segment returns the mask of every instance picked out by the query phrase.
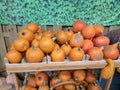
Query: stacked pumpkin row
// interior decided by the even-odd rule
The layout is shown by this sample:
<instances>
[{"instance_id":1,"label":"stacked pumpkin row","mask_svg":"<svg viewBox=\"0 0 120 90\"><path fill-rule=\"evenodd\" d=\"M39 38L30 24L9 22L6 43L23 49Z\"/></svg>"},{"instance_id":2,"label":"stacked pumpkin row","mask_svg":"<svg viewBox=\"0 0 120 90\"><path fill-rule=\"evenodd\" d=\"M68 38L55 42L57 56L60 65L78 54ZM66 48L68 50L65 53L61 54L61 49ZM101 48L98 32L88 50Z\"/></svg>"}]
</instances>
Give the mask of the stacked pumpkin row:
<instances>
[{"instance_id":1,"label":"stacked pumpkin row","mask_svg":"<svg viewBox=\"0 0 120 90\"><path fill-rule=\"evenodd\" d=\"M88 25L84 22L79 19L73 23L73 29L69 30L60 30L56 32L44 31L35 23L30 23L23 29L18 33L18 39L14 41L9 49L8 53L6 55L7 58L10 63L18 63L22 61L23 56L25 56L27 61L31 63L40 62L44 59L43 58L46 54L50 55L52 63L53 62L63 62L65 59L65 57L70 57L68 58L72 61L81 61L84 55L87 54L90 56L90 60L102 60L103 58L107 59L110 58L114 60L118 58L119 54L118 48L117 47L117 43L112 45L109 45L110 41L109 38L103 35L104 29L104 27L103 26L99 24L93 25L92 24ZM100 48L103 47L105 48Z\"/></svg>"},{"instance_id":2,"label":"stacked pumpkin row","mask_svg":"<svg viewBox=\"0 0 120 90\"><path fill-rule=\"evenodd\" d=\"M28 77L27 85L25 86L24 90L37 90L39 87L39 90L54 90L52 89L57 90L101 90L101 88L99 84L98 83L97 78L95 74L93 74L92 70L74 70L76 71L71 70L67 71L68 70L63 70L65 71L53 72L51 76L49 75L45 72L37 72L34 74ZM75 82L79 89L77 89L77 87L73 84L72 83L70 84L67 83L66 85L65 82ZM54 87L55 85L59 85L55 87ZM60 84L60 83L64 83L65 84Z\"/></svg>"}]
</instances>

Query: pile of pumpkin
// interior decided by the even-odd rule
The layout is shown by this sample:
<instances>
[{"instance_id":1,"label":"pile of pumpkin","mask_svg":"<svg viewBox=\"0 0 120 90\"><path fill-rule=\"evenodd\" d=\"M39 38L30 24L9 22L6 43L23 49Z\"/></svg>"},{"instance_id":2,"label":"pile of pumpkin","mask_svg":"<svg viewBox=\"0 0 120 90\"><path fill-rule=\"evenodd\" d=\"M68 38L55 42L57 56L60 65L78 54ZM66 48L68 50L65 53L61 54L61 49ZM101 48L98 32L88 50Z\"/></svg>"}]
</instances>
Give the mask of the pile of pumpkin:
<instances>
[{"instance_id":1,"label":"pile of pumpkin","mask_svg":"<svg viewBox=\"0 0 120 90\"><path fill-rule=\"evenodd\" d=\"M42 62L43 58L47 55L50 55L52 63L53 62L63 62L65 59L65 57L70 57L68 58L72 61L81 61L84 55L87 54L90 56L90 60L102 60L103 58L107 59L109 58L114 60L118 58L119 54L119 52L117 46L118 44L109 45L110 41L109 38L103 35L105 29L104 26L103 26L99 24L94 25L90 24L91 25L86 25L86 23L79 19L73 23L73 27L72 29L64 30L60 30L56 32L44 31L35 23L30 23L23 29L19 32L18 33L18 39L13 42L10 47L9 50L6 55L7 58L10 63L20 63L24 55L28 63ZM100 48L103 47L105 48Z\"/></svg>"},{"instance_id":2,"label":"pile of pumpkin","mask_svg":"<svg viewBox=\"0 0 120 90\"><path fill-rule=\"evenodd\" d=\"M57 72L53 72L52 75L53 76L49 76L46 72L36 72L35 74L31 75L29 75L27 83L27 85L25 85L24 90L38 90L36 89L41 90L101 90L101 88L99 84L98 85L97 76L91 71L93 70L86 70L80 69L82 70L65 70ZM78 87L76 87L74 83L69 83L65 84L67 82L75 82ZM64 84L60 84L60 83L64 83ZM56 88L55 86L56 84Z\"/></svg>"}]
</instances>

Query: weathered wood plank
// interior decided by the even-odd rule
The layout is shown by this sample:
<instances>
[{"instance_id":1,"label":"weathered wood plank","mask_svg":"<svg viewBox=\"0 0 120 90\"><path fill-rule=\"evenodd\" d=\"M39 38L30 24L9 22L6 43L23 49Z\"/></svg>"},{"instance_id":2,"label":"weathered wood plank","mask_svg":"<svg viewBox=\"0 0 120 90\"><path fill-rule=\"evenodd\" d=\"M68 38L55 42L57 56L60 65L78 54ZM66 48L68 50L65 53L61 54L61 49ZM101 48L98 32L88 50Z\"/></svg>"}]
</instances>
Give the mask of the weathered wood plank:
<instances>
[{"instance_id":1,"label":"weathered wood plank","mask_svg":"<svg viewBox=\"0 0 120 90\"><path fill-rule=\"evenodd\" d=\"M3 63L6 52L6 47L4 39L4 35L3 34L1 24L0 27L0 56L2 61L1 61L4 66L4 63Z\"/></svg>"},{"instance_id":2,"label":"weathered wood plank","mask_svg":"<svg viewBox=\"0 0 120 90\"><path fill-rule=\"evenodd\" d=\"M109 31L120 29L120 25L118 26L119 25L115 26L110 26Z\"/></svg>"},{"instance_id":3,"label":"weathered wood plank","mask_svg":"<svg viewBox=\"0 0 120 90\"><path fill-rule=\"evenodd\" d=\"M17 25L17 28L18 32L25 28L25 26L19 25Z\"/></svg>"},{"instance_id":4,"label":"weathered wood plank","mask_svg":"<svg viewBox=\"0 0 120 90\"><path fill-rule=\"evenodd\" d=\"M14 43L12 42L18 38L17 36L17 32L16 25L3 25L3 33L8 35L8 37L5 37L5 39L7 50L11 44L12 43Z\"/></svg>"}]
</instances>

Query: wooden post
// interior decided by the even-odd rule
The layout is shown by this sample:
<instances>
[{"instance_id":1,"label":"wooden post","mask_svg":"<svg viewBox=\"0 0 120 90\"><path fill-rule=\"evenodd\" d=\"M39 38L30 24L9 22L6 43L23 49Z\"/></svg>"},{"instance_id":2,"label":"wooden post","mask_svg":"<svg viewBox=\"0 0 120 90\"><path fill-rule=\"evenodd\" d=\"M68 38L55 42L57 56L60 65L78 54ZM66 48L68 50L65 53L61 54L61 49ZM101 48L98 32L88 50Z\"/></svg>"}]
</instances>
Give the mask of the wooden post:
<instances>
[{"instance_id":1,"label":"wooden post","mask_svg":"<svg viewBox=\"0 0 120 90\"><path fill-rule=\"evenodd\" d=\"M1 24L0 27L0 55L1 59L0 60L1 60L3 65L4 65L3 61L4 63L4 59L6 52L6 47L4 39L4 35L3 34Z\"/></svg>"}]
</instances>

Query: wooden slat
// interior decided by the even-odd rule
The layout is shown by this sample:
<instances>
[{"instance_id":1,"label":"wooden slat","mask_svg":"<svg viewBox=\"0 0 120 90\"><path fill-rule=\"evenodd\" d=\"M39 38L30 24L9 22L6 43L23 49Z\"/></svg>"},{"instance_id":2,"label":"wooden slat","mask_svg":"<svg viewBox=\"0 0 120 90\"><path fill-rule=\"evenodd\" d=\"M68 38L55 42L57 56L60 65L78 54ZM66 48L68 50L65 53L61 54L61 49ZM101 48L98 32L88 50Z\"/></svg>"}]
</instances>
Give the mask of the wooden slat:
<instances>
[{"instance_id":1,"label":"wooden slat","mask_svg":"<svg viewBox=\"0 0 120 90\"><path fill-rule=\"evenodd\" d=\"M58 32L56 31L62 30L62 26L53 26L53 32Z\"/></svg>"},{"instance_id":2,"label":"wooden slat","mask_svg":"<svg viewBox=\"0 0 120 90\"><path fill-rule=\"evenodd\" d=\"M112 76L109 80L108 78L105 88L105 90L110 90L110 86L114 75L115 70L115 68Z\"/></svg>"},{"instance_id":3,"label":"wooden slat","mask_svg":"<svg viewBox=\"0 0 120 90\"><path fill-rule=\"evenodd\" d=\"M110 26L109 31L120 29L120 26Z\"/></svg>"},{"instance_id":4,"label":"wooden slat","mask_svg":"<svg viewBox=\"0 0 120 90\"><path fill-rule=\"evenodd\" d=\"M41 27L43 31L47 31L47 26L46 25L42 25Z\"/></svg>"},{"instance_id":5,"label":"wooden slat","mask_svg":"<svg viewBox=\"0 0 120 90\"><path fill-rule=\"evenodd\" d=\"M49 71L64 70L68 70L83 69L90 69L88 68L93 69L103 68L107 65L106 61L102 60L103 61L82 61L70 62L66 61L68 62L61 62L48 64L42 63L44 64L38 63L30 63L24 64L26 63L22 64L6 64L6 71L9 72L25 72L40 71ZM115 67L120 67L120 60L114 60L115 64Z\"/></svg>"},{"instance_id":6,"label":"wooden slat","mask_svg":"<svg viewBox=\"0 0 120 90\"><path fill-rule=\"evenodd\" d=\"M6 52L6 48L4 38L1 25L0 26L0 55L2 62L3 63Z\"/></svg>"},{"instance_id":7,"label":"wooden slat","mask_svg":"<svg viewBox=\"0 0 120 90\"><path fill-rule=\"evenodd\" d=\"M19 25L17 25L17 28L18 32L25 28L25 26Z\"/></svg>"},{"instance_id":8,"label":"wooden slat","mask_svg":"<svg viewBox=\"0 0 120 90\"><path fill-rule=\"evenodd\" d=\"M8 37L5 37L6 42L5 40L6 44L7 50L8 48L11 44L12 43L14 43L12 42L18 38L17 35L17 30L15 25L3 25L3 33L8 35Z\"/></svg>"},{"instance_id":9,"label":"wooden slat","mask_svg":"<svg viewBox=\"0 0 120 90\"><path fill-rule=\"evenodd\" d=\"M7 84L0 86L0 90L12 90L12 85L8 84Z\"/></svg>"}]
</instances>

